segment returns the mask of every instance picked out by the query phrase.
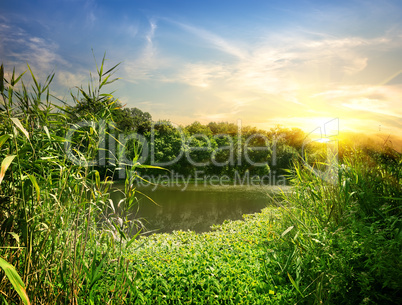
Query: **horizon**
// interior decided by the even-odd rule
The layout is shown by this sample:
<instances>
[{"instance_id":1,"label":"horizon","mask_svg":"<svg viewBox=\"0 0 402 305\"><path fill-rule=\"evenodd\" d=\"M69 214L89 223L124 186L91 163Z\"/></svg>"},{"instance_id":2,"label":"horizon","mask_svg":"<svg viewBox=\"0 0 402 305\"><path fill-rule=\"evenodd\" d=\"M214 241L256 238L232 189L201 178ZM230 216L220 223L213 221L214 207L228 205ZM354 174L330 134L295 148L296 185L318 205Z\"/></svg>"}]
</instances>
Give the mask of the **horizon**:
<instances>
[{"instance_id":1,"label":"horizon","mask_svg":"<svg viewBox=\"0 0 402 305\"><path fill-rule=\"evenodd\" d=\"M0 60L9 74L14 66L19 73L27 69L26 62L32 67L34 73L42 80L52 71L56 72L53 89L58 98L68 101L69 91L74 86L87 86L89 74L96 67L91 49L99 63L106 52L107 68L122 62L115 76L123 78L109 87L125 107L136 107L151 114L154 120L169 120L178 125L188 125L195 121L205 124L212 122L235 122L242 119L243 125L267 130L279 124L287 128L298 128L307 133L335 118L339 118L339 130L343 133L379 134L392 135L399 138L402 133L402 60L400 56L402 49L401 21L402 3L392 0L379 4L375 1L339 1L335 4L316 1L291 1L284 3L277 1L253 1L247 5L238 1L203 2L163 1L138 2L122 0L113 2L89 0L64 0L56 2L45 0L33 4L25 0L17 0L3 5L3 13L0 17Z\"/></svg>"}]
</instances>

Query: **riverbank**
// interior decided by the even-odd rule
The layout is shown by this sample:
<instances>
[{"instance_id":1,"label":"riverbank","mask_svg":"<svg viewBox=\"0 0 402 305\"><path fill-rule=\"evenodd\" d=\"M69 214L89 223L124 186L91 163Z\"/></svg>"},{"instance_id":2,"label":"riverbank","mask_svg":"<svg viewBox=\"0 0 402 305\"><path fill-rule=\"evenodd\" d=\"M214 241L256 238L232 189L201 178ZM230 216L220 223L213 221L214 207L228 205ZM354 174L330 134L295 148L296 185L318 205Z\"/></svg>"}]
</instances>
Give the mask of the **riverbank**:
<instances>
[{"instance_id":1,"label":"riverbank","mask_svg":"<svg viewBox=\"0 0 402 305\"><path fill-rule=\"evenodd\" d=\"M127 256L131 263L129 269L131 274L136 277L133 304L376 304L400 304L402 300L401 294L402 280L400 275L402 256L401 185L401 154L380 153L372 156L356 152L338 168L338 184L327 183L296 163L292 177L293 190L283 195L281 199L276 201L278 207L264 208L262 212L245 216L244 221L228 221L220 226L215 226L213 231L200 234L178 231L171 234L160 234L138 239L132 244Z\"/></svg>"},{"instance_id":2,"label":"riverbank","mask_svg":"<svg viewBox=\"0 0 402 305\"><path fill-rule=\"evenodd\" d=\"M244 221L227 221L223 224L214 227L213 231L200 234L189 231L176 231L171 234L155 234L151 236L138 239L132 246L134 250L127 256L132 263L130 271L137 276L136 286L138 299L136 304L266 304L283 299L282 288L273 286L267 283L264 271L264 264L266 248L270 241L276 237L275 224L280 221L277 208L266 208L259 213L244 216Z\"/></svg>"}]
</instances>

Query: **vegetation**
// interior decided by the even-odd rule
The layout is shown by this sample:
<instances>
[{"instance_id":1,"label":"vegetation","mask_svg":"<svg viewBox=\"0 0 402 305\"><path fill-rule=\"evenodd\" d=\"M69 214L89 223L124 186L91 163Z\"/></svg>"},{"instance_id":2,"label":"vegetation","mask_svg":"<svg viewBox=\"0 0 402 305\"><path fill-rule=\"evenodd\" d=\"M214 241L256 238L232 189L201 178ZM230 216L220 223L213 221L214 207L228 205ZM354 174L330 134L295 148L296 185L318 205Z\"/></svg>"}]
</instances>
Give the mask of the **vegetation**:
<instances>
[{"instance_id":1,"label":"vegetation","mask_svg":"<svg viewBox=\"0 0 402 305\"><path fill-rule=\"evenodd\" d=\"M135 131L150 139L152 124L150 115L137 109L124 109L111 94L103 92L106 85L114 81L111 77L115 67L105 72L103 60L86 91L81 86L73 96L76 106L53 103L50 88L51 74L42 85L30 70L30 87L14 72L7 80L2 65L0 71L0 91L2 99L0 106L0 269L0 299L6 304L100 304L396 304L402 303L401 282L402 240L402 154L388 146L343 150L335 182L321 180L297 157L302 145L303 134L297 130L277 128L265 133L248 127L243 128L242 138L257 133L265 134L272 148L272 142L278 143L277 170L286 171L294 189L276 199L277 207L270 207L257 214L245 216L244 221L228 221L206 233L178 232L141 237L141 224L130 216L138 194L133 183L139 169L153 171L158 169L138 163L141 147L139 139L126 144L132 163L125 176L124 200L115 203L109 198L110 179L120 167L125 168L126 164L116 164L124 150L112 151L110 142L104 137L116 138L116 129L129 133ZM229 138L216 135L227 134L236 138L237 125L224 123L192 124L183 128L183 135L171 123L159 122L154 129L156 161L169 161L183 148L199 164L212 155L221 163L230 159L230 150L218 149L228 146ZM248 151L255 162L272 158L272 151L252 149L266 144L264 138L253 137ZM209 173L224 174L235 170L268 171L272 168L243 167L229 163L219 167L205 165L204 170ZM195 167L183 159L169 167L183 174L191 174ZM208 141L214 144L207 150L186 150L190 147L201 147ZM324 159L308 151L312 166ZM187 146L180 145L184 134ZM68 138L70 128L76 129ZM191 137L202 133L206 137Z\"/></svg>"},{"instance_id":2,"label":"vegetation","mask_svg":"<svg viewBox=\"0 0 402 305\"><path fill-rule=\"evenodd\" d=\"M282 195L282 199L277 201L278 208L270 207L258 214L246 215L244 221L228 221L207 233L179 232L142 237L134 243L139 248L128 255L133 262L131 271L137 275L137 304L365 304L400 304L402 300L401 288L402 234L401 154L388 148L370 155L362 151L350 151L339 168L337 184L326 183L297 162L290 174L293 185L293 192Z\"/></svg>"},{"instance_id":3,"label":"vegetation","mask_svg":"<svg viewBox=\"0 0 402 305\"><path fill-rule=\"evenodd\" d=\"M129 161L140 156L142 163L162 165L166 169L187 177L195 175L195 171L201 171L206 175L226 175L232 179L237 175L243 176L247 171L250 175L262 176L267 175L279 176L286 173L283 169L289 169L294 159L302 153L302 147L305 136L304 132L297 128L290 129L279 126L279 125L269 131L259 130L249 126L240 127L232 123L222 122L218 123L214 122L204 125L197 121L187 126L176 126L168 120L153 121L151 115L136 108L124 108L118 101L113 100L115 107L110 112L111 119L114 123L105 127L109 133L117 138L118 133L122 139L127 139L125 155ZM70 121L77 123L84 121L90 117L101 117L104 110L102 101L95 102L84 98L76 101L76 106L69 106L65 109L68 113ZM106 140L105 151L109 161L113 166L118 161L108 145L110 141ZM161 175L160 171L153 169L149 169L141 172L148 175ZM102 167L96 167L102 176L107 175ZM114 179L119 179L115 175Z\"/></svg>"},{"instance_id":4,"label":"vegetation","mask_svg":"<svg viewBox=\"0 0 402 305\"><path fill-rule=\"evenodd\" d=\"M2 65L0 76L1 105L0 150L1 169L0 210L0 254L3 268L7 277L2 277L0 284L1 298L4 303L13 303L18 301L17 292L24 297L24 286L32 304L93 304L95 300L121 300L134 289L132 275L127 272L128 260L123 255L123 251L136 236L131 233L136 227L136 222L130 221L128 212L117 214L118 207L123 204L128 211L135 202L135 191L127 177L124 200L116 204L109 199L110 183L102 183L98 172L90 162L99 153L100 133L93 125L101 121L113 123L111 113L116 110L112 96L100 91L110 80L113 69L103 72L103 63L97 70L97 79L93 79L87 91L81 88L73 98L78 101L80 93L88 104L102 103L103 107L100 112L83 115L81 119L88 123L86 127L78 130L75 138L68 142L65 137L71 121L67 110L51 102L50 84L54 75L50 75L42 86L31 71L31 89L26 86L21 75L17 77L14 72L9 80L5 79ZM21 277L23 283L16 292L13 288L16 279L10 277L9 269L2 260L14 266ZM71 154L80 162L74 163L66 152L67 145L72 145ZM103 268L108 265L107 273Z\"/></svg>"},{"instance_id":5,"label":"vegetation","mask_svg":"<svg viewBox=\"0 0 402 305\"><path fill-rule=\"evenodd\" d=\"M278 238L269 248L266 255L266 272L273 283L278 283L278 279L271 275L278 274L285 279L294 292L293 300L309 304L399 304L402 300L401 288L402 230L402 155L388 147L378 149L375 154L354 150L344 157L338 171L338 180L336 184L327 184L297 163L292 173L292 183L295 189L292 193L285 195L280 205L281 221L278 227Z\"/></svg>"}]
</instances>

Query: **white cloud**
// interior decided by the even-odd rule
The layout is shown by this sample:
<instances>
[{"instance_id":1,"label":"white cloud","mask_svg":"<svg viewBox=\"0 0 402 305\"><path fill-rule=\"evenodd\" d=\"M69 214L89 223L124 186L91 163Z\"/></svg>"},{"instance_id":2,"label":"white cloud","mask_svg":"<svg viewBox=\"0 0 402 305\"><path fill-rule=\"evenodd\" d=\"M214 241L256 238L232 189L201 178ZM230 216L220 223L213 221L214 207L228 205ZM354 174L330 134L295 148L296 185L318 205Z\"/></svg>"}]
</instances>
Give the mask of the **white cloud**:
<instances>
[{"instance_id":1,"label":"white cloud","mask_svg":"<svg viewBox=\"0 0 402 305\"><path fill-rule=\"evenodd\" d=\"M310 97L317 103L321 102L326 105L327 109L346 118L350 121L357 118L362 121L367 121L375 122L374 126L380 124L387 125L396 129L402 123L402 108L400 102L402 98L402 88L399 86L367 86L363 85L355 86L348 86L344 85L333 89L316 94Z\"/></svg>"},{"instance_id":2,"label":"white cloud","mask_svg":"<svg viewBox=\"0 0 402 305\"><path fill-rule=\"evenodd\" d=\"M255 124L264 124L263 115L286 123L293 122L292 126L303 123L306 127L311 120L318 117L342 116L350 122L364 109L371 114L370 120L375 121L375 115L400 117L401 113L399 102L402 96L401 91L390 86L375 86L365 82L364 74L374 59L400 49L402 42L402 36L396 31L390 31L381 36L373 37L348 36L342 37L333 36L322 33L308 33L302 30L290 32L275 33L247 46L234 43L204 29L168 20L193 36L192 40L184 42L180 40L172 42L180 52L175 53L163 52L165 45L155 37L156 23L151 22L145 37L145 44L141 53L130 61L126 69L131 81L143 79L150 80L154 83L177 83L189 85L185 92L177 92L177 105L186 103L185 109L178 107L169 109L169 117L174 118L186 112L188 116L201 121L216 120L232 120L237 117L243 117ZM201 41L205 48L217 49L232 56L222 58L221 62L214 54L206 53L195 61L193 56L187 57L186 48L188 44L199 45ZM293 117L294 112L298 114L298 118ZM173 101L176 96L168 98Z\"/></svg>"},{"instance_id":3,"label":"white cloud","mask_svg":"<svg viewBox=\"0 0 402 305\"><path fill-rule=\"evenodd\" d=\"M192 63L186 63L181 70L173 79L169 78L165 79L166 82L181 82L187 84L191 86L205 88L209 87L211 83L218 79L223 79L229 77L229 72L227 68L220 64L214 64Z\"/></svg>"},{"instance_id":4,"label":"white cloud","mask_svg":"<svg viewBox=\"0 0 402 305\"><path fill-rule=\"evenodd\" d=\"M95 12L97 7L97 5L95 1L93 0L85 0L84 9L85 7L86 13L86 20L87 24L89 27L93 27L98 18L97 17Z\"/></svg>"},{"instance_id":5,"label":"white cloud","mask_svg":"<svg viewBox=\"0 0 402 305\"><path fill-rule=\"evenodd\" d=\"M68 88L71 88L75 86L80 86L84 84L87 80L88 78L85 74L80 72L76 72L72 73L68 71L58 71L56 74L56 78L59 84Z\"/></svg>"},{"instance_id":6,"label":"white cloud","mask_svg":"<svg viewBox=\"0 0 402 305\"><path fill-rule=\"evenodd\" d=\"M208 60L208 53L196 62L185 58L185 43L181 53L173 53L162 52L163 44L159 45L160 41L154 39L157 25L155 20L150 20L148 30L145 34L145 44L139 54L125 61L124 65L127 75L126 79L131 82L135 82L139 80L148 80L183 83L190 86L212 90L225 90L233 92L233 96L242 92L248 92L253 95L269 95L276 96L280 99L301 105L305 104L300 97L301 92L311 88L331 83L342 83L345 79L354 77L366 69L375 50L387 50L391 42L395 44L395 40L402 40L398 33L391 31L382 36L371 38L357 37L359 36L338 37L319 32L311 33L305 30L277 33L262 38L259 42L248 46L236 44L206 29L164 18L164 20L193 35L193 40L188 42L195 44L201 40L204 46L216 49L233 56L225 58L225 62L217 61L215 56Z\"/></svg>"},{"instance_id":7,"label":"white cloud","mask_svg":"<svg viewBox=\"0 0 402 305\"><path fill-rule=\"evenodd\" d=\"M129 37L134 38L137 36L138 32L139 28L138 30L138 25L131 24L126 26L125 25L125 30L127 33Z\"/></svg>"},{"instance_id":8,"label":"white cloud","mask_svg":"<svg viewBox=\"0 0 402 305\"><path fill-rule=\"evenodd\" d=\"M398 117L398 118L402 118L402 113L397 112L390 107L389 101L384 101L377 99L372 99L365 97L355 98L350 99L347 103L341 103L344 107L364 112L372 112L372 113Z\"/></svg>"},{"instance_id":9,"label":"white cloud","mask_svg":"<svg viewBox=\"0 0 402 305\"><path fill-rule=\"evenodd\" d=\"M157 24L155 20L149 20L149 28L145 36L145 43L141 51L138 55L131 58L125 61L124 66L125 71L126 75L125 79L129 82L136 82L139 80L146 80L155 77L154 73L157 69L162 67L163 60L157 57L158 54L157 49L154 45L154 39L155 33L157 29Z\"/></svg>"},{"instance_id":10,"label":"white cloud","mask_svg":"<svg viewBox=\"0 0 402 305\"><path fill-rule=\"evenodd\" d=\"M57 64L60 63L67 66L67 62L58 55L57 51L58 47L56 43L47 41L41 38L35 37L30 37L26 43L28 49L26 53L21 53L21 57L27 58L31 61L42 70L48 70L52 68Z\"/></svg>"},{"instance_id":11,"label":"white cloud","mask_svg":"<svg viewBox=\"0 0 402 305\"><path fill-rule=\"evenodd\" d=\"M214 33L201 28L171 20L167 19L170 22L177 25L186 31L191 33L205 41L209 43L210 47L212 47L238 58L243 58L247 57L247 52L236 46L222 37Z\"/></svg>"},{"instance_id":12,"label":"white cloud","mask_svg":"<svg viewBox=\"0 0 402 305\"><path fill-rule=\"evenodd\" d=\"M0 56L4 59L11 65L22 71L26 70L26 63L29 63L32 68L36 70L37 75L41 77L50 73L54 69L57 64L68 65L66 61L57 53L58 49L58 46L55 42L38 37L30 35L22 29L18 27L14 27L3 24L0 24L0 45L3 45L0 49Z\"/></svg>"},{"instance_id":13,"label":"white cloud","mask_svg":"<svg viewBox=\"0 0 402 305\"><path fill-rule=\"evenodd\" d=\"M367 67L371 50L388 43L392 40L388 37L367 38L357 37L338 38L323 34L319 35L315 34L313 38L303 35L303 31L289 35L282 35L276 34L255 45L251 45L247 48L241 48L206 30L181 23L173 22L182 28L196 35L195 37L209 43L209 45L234 56L230 64L206 60L202 62L187 62L178 67L172 67L173 72L164 78L171 82L175 81L198 87L222 88L222 82L227 87L231 87L233 91L243 90L249 90L259 94L266 94L279 95L292 102L301 104L296 93L303 87L319 82L341 81L345 78L361 72Z\"/></svg>"}]
</instances>

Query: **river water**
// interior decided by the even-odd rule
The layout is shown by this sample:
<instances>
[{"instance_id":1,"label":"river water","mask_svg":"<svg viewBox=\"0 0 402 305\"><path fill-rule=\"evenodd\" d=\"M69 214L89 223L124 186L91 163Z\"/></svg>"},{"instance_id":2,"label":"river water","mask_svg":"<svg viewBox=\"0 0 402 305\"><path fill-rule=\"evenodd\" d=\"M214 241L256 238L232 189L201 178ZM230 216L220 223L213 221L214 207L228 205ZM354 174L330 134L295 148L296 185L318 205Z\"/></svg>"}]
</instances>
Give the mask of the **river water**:
<instances>
[{"instance_id":1,"label":"river water","mask_svg":"<svg viewBox=\"0 0 402 305\"><path fill-rule=\"evenodd\" d=\"M133 211L136 219L141 219L147 229L159 233L171 232L175 230L189 230L197 232L205 232L210 230L210 226L216 224L220 224L227 220L235 220L242 219L242 214L249 214L259 212L263 208L272 204L271 196L280 191L280 189L286 191L290 188L286 186L255 186L235 185L217 186L189 185L184 191L182 187L169 186L147 187L142 186L137 188L138 192L138 207ZM112 200L117 201L124 196L120 193L112 193ZM140 192L151 198L156 204L144 196L140 194ZM115 188L123 188L123 185L116 184Z\"/></svg>"}]
</instances>

